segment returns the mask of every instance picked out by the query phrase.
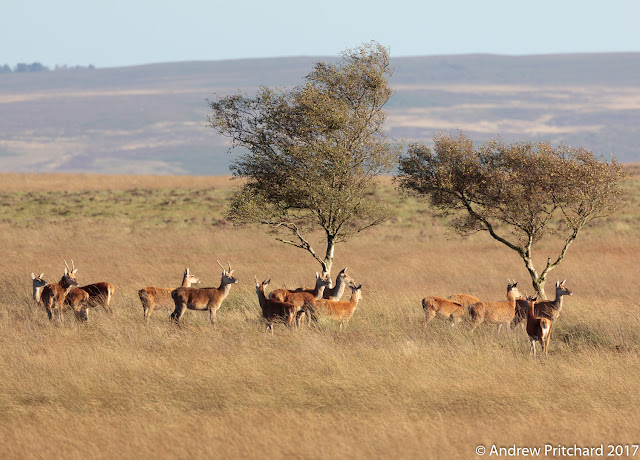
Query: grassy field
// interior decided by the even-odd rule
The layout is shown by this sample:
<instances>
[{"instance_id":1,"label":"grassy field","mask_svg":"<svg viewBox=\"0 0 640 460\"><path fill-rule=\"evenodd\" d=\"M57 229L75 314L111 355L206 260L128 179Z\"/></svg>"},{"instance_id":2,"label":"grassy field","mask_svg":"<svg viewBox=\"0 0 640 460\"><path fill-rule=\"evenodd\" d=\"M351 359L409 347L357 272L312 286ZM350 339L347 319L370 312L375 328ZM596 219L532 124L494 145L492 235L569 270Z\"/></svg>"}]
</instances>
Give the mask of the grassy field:
<instances>
[{"instance_id":1,"label":"grassy field","mask_svg":"<svg viewBox=\"0 0 640 460\"><path fill-rule=\"evenodd\" d=\"M282 245L260 230L234 228L222 216L233 182L221 177L161 177L66 175L0 175L0 366L0 458L424 458L475 458L476 446L591 446L640 443L637 408L640 404L640 296L637 262L640 258L640 169L631 167L630 200L620 213L585 231L571 247L564 263L553 273L549 284L565 278L574 295L566 298L560 319L555 324L548 358L535 361L528 354L528 340L523 329L498 333L493 327L478 328L472 335L464 324L456 330L438 319L425 329L420 301L426 295L445 296L462 291L487 300L503 300L507 278L520 280L519 287L531 291L526 270L515 254L481 234L465 240L448 235L445 226L422 203L399 198L388 180L378 195L398 202L398 217L337 248L334 272L347 265L353 278L364 285L362 302L348 326L341 332L336 324L321 320L317 327L291 330L276 325L274 336L264 333L252 277L272 278L271 288L312 284L317 266L308 254ZM186 266L207 285L218 285L221 274L215 260L230 262L239 280L219 310L217 326L212 330L206 313L187 311L181 328L170 323L167 310L158 310L145 326L137 292L142 286L177 286ZM113 317L98 309L91 312L89 324L76 323L69 314L63 325L49 322L43 309L31 300L30 272L43 273L49 282L58 281L67 259L75 262L80 283L108 280L116 286ZM556 251L558 243L549 239L537 247L538 264Z\"/></svg>"}]
</instances>

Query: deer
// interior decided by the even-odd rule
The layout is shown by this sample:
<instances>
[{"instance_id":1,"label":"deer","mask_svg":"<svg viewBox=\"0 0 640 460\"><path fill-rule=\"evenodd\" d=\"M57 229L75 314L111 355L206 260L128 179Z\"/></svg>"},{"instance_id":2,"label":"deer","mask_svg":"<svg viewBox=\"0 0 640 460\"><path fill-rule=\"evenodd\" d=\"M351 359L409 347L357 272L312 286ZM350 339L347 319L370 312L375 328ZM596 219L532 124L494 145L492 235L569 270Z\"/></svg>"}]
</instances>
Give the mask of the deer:
<instances>
[{"instance_id":1,"label":"deer","mask_svg":"<svg viewBox=\"0 0 640 460\"><path fill-rule=\"evenodd\" d=\"M350 277L346 274L347 266L338 273L336 279L336 283L334 287L331 287L331 283L324 289L323 296L324 299L338 301L336 300L340 300L346 288L349 283Z\"/></svg>"},{"instance_id":2,"label":"deer","mask_svg":"<svg viewBox=\"0 0 640 460\"><path fill-rule=\"evenodd\" d=\"M557 280L555 288L556 295L555 300L544 300L535 302L535 314L538 316L549 319L553 322L558 319L562 306L562 297L566 295L570 296L572 293L565 285L566 279L561 282ZM527 318L528 306L526 300L521 298L517 300L517 307L516 314L511 325L513 327L517 326L520 322Z\"/></svg>"},{"instance_id":3,"label":"deer","mask_svg":"<svg viewBox=\"0 0 640 460\"><path fill-rule=\"evenodd\" d=\"M79 287L78 288L87 292L89 296L89 306L94 307L101 305L109 314L114 313L109 305L114 291L113 285L107 282L99 282ZM65 265L67 270L74 270L75 268L73 260L71 260L73 268L69 269L65 259Z\"/></svg>"},{"instance_id":4,"label":"deer","mask_svg":"<svg viewBox=\"0 0 640 460\"><path fill-rule=\"evenodd\" d=\"M349 285L352 291L352 295L350 301L336 301L324 299L316 300L313 305L313 311L334 320L340 321L340 330L348 323L357 308L359 302L362 298L362 283L358 286L352 281Z\"/></svg>"},{"instance_id":5,"label":"deer","mask_svg":"<svg viewBox=\"0 0 640 460\"><path fill-rule=\"evenodd\" d=\"M187 309L202 311L209 311L211 324L214 328L216 319L216 313L223 301L227 296L230 290L231 285L237 283L237 279L233 275L234 270L232 270L229 262L227 261L228 267L228 271L217 261L218 265L223 269L220 286L218 288L212 287L203 288L185 287L180 287L172 291L171 295L174 301L175 308L171 315L171 319L178 324Z\"/></svg>"},{"instance_id":6,"label":"deer","mask_svg":"<svg viewBox=\"0 0 640 460\"><path fill-rule=\"evenodd\" d=\"M44 306L48 316L49 320L53 320L54 312L56 312L58 319L63 322L62 312L66 309L65 306L70 306L74 311L77 319L88 320L87 311L88 294L84 291L73 287L78 285L75 275L78 269L69 271L66 267L60 282L43 285L40 296L40 300Z\"/></svg>"},{"instance_id":7,"label":"deer","mask_svg":"<svg viewBox=\"0 0 640 460\"><path fill-rule=\"evenodd\" d=\"M32 271L31 275L32 279L32 286L33 290L32 295L36 303L41 303L41 296L43 287L48 284L43 278L45 273L41 273L38 277Z\"/></svg>"},{"instance_id":8,"label":"deer","mask_svg":"<svg viewBox=\"0 0 640 460\"><path fill-rule=\"evenodd\" d=\"M156 306L163 306L168 309L175 306L171 293L176 288L167 288L148 286L138 291L138 295L140 299L143 309L144 320L148 322L151 315ZM184 273L181 287L189 288L193 284L199 284L201 280L191 273L187 266Z\"/></svg>"},{"instance_id":9,"label":"deer","mask_svg":"<svg viewBox=\"0 0 640 460\"><path fill-rule=\"evenodd\" d=\"M77 319L88 321L88 308L87 304L89 300L87 293L77 288L71 287L64 295L61 312L65 310L67 306L73 309ZM48 288L45 296L46 304L42 297L43 288L48 284L44 279L44 272L37 277L32 273L33 298L38 304L42 303L45 307L49 315L49 320L53 319L53 307L56 303L59 307L60 292L52 296L52 292ZM61 314L58 318L62 319ZM46 306L51 303L49 307Z\"/></svg>"},{"instance_id":10,"label":"deer","mask_svg":"<svg viewBox=\"0 0 640 460\"><path fill-rule=\"evenodd\" d=\"M273 326L274 322L283 322L289 327L293 327L298 309L294 304L272 299L266 297L265 292L265 288L270 284L271 280L268 279L259 284L255 275L254 277L256 286L256 290L263 317L266 321L266 327L265 332L269 329L273 335Z\"/></svg>"},{"instance_id":11,"label":"deer","mask_svg":"<svg viewBox=\"0 0 640 460\"><path fill-rule=\"evenodd\" d=\"M433 296L434 297L426 297L422 299L422 304L426 317L426 325L428 325L435 316L439 315L450 320L452 325L455 326L462 319L464 312L463 305L460 303L452 301L451 300Z\"/></svg>"},{"instance_id":12,"label":"deer","mask_svg":"<svg viewBox=\"0 0 640 460\"><path fill-rule=\"evenodd\" d=\"M465 309L470 305L481 301L478 298L470 295L464 294L454 294L446 298L449 300L458 303Z\"/></svg>"},{"instance_id":13,"label":"deer","mask_svg":"<svg viewBox=\"0 0 640 460\"><path fill-rule=\"evenodd\" d=\"M497 302L486 302L480 301L469 306L468 310L472 324L472 332L481 322L498 323L499 325L498 330L499 332L503 324L509 325L515 316L516 300L521 295L517 288L517 282L509 280L507 287L507 301Z\"/></svg>"},{"instance_id":14,"label":"deer","mask_svg":"<svg viewBox=\"0 0 640 460\"><path fill-rule=\"evenodd\" d=\"M299 326L306 314L309 323L311 316L309 310L313 308L314 302L323 298L324 289L330 284L330 278L319 275L316 271L316 283L313 289L302 289L295 290L279 289L275 290L270 293L270 299L293 304L297 307L296 316L296 322Z\"/></svg>"},{"instance_id":15,"label":"deer","mask_svg":"<svg viewBox=\"0 0 640 460\"><path fill-rule=\"evenodd\" d=\"M535 312L535 303L536 299L535 295L530 297L526 297L525 304L527 308L526 326L526 330L529 337L531 347L530 352L535 360L536 354L536 342L540 342L543 354L548 357L548 347L553 324L551 320L545 317L537 316Z\"/></svg>"}]
</instances>

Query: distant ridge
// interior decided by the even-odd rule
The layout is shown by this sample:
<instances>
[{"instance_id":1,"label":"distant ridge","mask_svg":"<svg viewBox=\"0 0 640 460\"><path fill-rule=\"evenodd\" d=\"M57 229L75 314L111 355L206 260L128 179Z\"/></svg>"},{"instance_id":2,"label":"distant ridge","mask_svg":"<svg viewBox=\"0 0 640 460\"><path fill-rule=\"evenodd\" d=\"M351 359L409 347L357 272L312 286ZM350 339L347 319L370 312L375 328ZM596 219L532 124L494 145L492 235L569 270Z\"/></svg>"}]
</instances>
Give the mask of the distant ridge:
<instances>
[{"instance_id":1,"label":"distant ridge","mask_svg":"<svg viewBox=\"0 0 640 460\"><path fill-rule=\"evenodd\" d=\"M204 99L241 91L251 94L258 86L289 87L300 84L318 60L335 61L337 57L293 57L164 63L125 67L0 74L0 172L81 172L155 174L229 174L228 165L237 152L227 153L227 141L205 125L208 108ZM388 105L388 132L393 138L430 143L435 133L460 129L479 142L498 135L507 140L538 139L588 148L599 154L614 153L622 162L640 161L640 56L639 52L516 56L480 54L465 55L400 57L391 59L395 70L391 83L396 91Z\"/></svg>"}]
</instances>

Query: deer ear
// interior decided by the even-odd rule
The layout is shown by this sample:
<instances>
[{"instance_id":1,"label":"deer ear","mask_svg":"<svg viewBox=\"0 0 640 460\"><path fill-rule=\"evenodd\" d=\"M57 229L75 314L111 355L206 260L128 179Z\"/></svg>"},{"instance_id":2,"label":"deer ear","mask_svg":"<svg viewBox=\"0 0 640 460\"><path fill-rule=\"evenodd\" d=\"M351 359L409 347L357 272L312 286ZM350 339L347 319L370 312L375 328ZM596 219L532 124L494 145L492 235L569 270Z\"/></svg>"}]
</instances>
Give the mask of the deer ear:
<instances>
[{"instance_id":1,"label":"deer ear","mask_svg":"<svg viewBox=\"0 0 640 460\"><path fill-rule=\"evenodd\" d=\"M39 278L43 278L44 274L44 272L40 274Z\"/></svg>"},{"instance_id":2,"label":"deer ear","mask_svg":"<svg viewBox=\"0 0 640 460\"><path fill-rule=\"evenodd\" d=\"M36 278L34 273L33 272L31 273L32 279L35 279Z\"/></svg>"},{"instance_id":3,"label":"deer ear","mask_svg":"<svg viewBox=\"0 0 640 460\"><path fill-rule=\"evenodd\" d=\"M75 275L78 270L77 268L73 270L72 274Z\"/></svg>"},{"instance_id":4,"label":"deer ear","mask_svg":"<svg viewBox=\"0 0 640 460\"><path fill-rule=\"evenodd\" d=\"M563 280L561 284L564 285L566 283L566 279L564 280Z\"/></svg>"}]
</instances>

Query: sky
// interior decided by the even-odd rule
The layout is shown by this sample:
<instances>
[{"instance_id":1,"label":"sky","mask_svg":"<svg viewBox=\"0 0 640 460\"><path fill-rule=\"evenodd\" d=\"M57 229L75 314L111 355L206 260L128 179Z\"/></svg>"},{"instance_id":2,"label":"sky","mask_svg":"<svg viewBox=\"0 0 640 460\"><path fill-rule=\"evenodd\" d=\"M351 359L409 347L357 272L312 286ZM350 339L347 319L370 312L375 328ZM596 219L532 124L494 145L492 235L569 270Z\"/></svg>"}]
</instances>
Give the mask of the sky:
<instances>
[{"instance_id":1,"label":"sky","mask_svg":"<svg viewBox=\"0 0 640 460\"><path fill-rule=\"evenodd\" d=\"M441 0L437 2L425 0L270 0L253 1L241 0L179 0L0 0L0 65L38 62L51 68L60 65L77 66L116 67L168 62L201 61L288 56L337 56L343 51L373 40L390 49L391 57L485 53L511 55L640 51L640 33L638 27L640 0Z\"/></svg>"}]
</instances>

